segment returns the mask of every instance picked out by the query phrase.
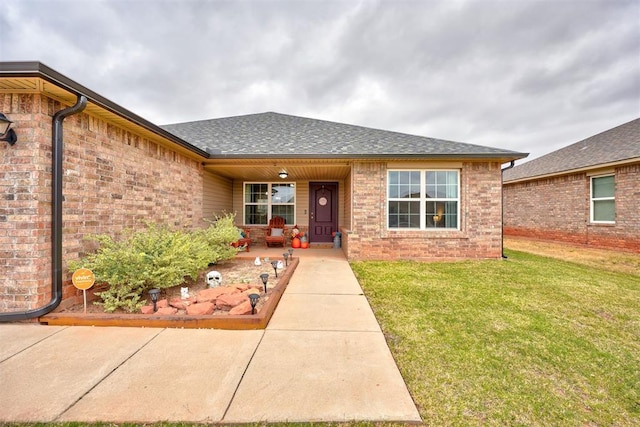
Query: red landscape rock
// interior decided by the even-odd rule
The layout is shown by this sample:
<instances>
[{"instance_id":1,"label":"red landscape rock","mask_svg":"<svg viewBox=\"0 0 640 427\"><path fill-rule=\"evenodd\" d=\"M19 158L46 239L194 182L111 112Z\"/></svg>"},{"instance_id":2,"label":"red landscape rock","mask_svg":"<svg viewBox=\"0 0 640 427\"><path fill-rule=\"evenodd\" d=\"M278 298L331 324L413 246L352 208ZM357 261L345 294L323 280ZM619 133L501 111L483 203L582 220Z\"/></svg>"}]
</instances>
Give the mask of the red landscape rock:
<instances>
[{"instance_id":1,"label":"red landscape rock","mask_svg":"<svg viewBox=\"0 0 640 427\"><path fill-rule=\"evenodd\" d=\"M251 314L252 309L249 301L245 301L231 309L229 312L230 315L244 315Z\"/></svg>"},{"instance_id":2,"label":"red landscape rock","mask_svg":"<svg viewBox=\"0 0 640 427\"><path fill-rule=\"evenodd\" d=\"M188 306L193 304L196 303L196 299L197 298L193 297L187 299L183 299L179 297L175 297L170 300L169 303L170 306L180 310L184 310Z\"/></svg>"},{"instance_id":3,"label":"red landscape rock","mask_svg":"<svg viewBox=\"0 0 640 427\"><path fill-rule=\"evenodd\" d=\"M199 303L188 306L186 309L188 315L209 315L213 313L216 307L214 303L210 302L202 302L204 303Z\"/></svg>"},{"instance_id":4,"label":"red landscape rock","mask_svg":"<svg viewBox=\"0 0 640 427\"><path fill-rule=\"evenodd\" d=\"M196 303L209 302L213 302L221 295L240 292L234 287L217 287L215 288L211 288L198 291L196 295Z\"/></svg>"},{"instance_id":5,"label":"red landscape rock","mask_svg":"<svg viewBox=\"0 0 640 427\"><path fill-rule=\"evenodd\" d=\"M221 310L226 311L230 310L234 307L248 300L248 296L244 294L240 293L236 293L234 294L227 294L219 296L216 300L216 307Z\"/></svg>"},{"instance_id":6,"label":"red landscape rock","mask_svg":"<svg viewBox=\"0 0 640 427\"><path fill-rule=\"evenodd\" d=\"M167 299L161 299L163 300L159 300L156 304L156 307L159 308L165 308L169 306Z\"/></svg>"},{"instance_id":7,"label":"red landscape rock","mask_svg":"<svg viewBox=\"0 0 640 427\"><path fill-rule=\"evenodd\" d=\"M153 309L153 305L150 305L146 306L142 306L140 310L142 314L152 314L154 313Z\"/></svg>"},{"instance_id":8,"label":"red landscape rock","mask_svg":"<svg viewBox=\"0 0 640 427\"><path fill-rule=\"evenodd\" d=\"M179 310L173 307L162 307L164 308L159 308L156 313L156 314L165 315L172 315L177 314L178 311Z\"/></svg>"}]
</instances>

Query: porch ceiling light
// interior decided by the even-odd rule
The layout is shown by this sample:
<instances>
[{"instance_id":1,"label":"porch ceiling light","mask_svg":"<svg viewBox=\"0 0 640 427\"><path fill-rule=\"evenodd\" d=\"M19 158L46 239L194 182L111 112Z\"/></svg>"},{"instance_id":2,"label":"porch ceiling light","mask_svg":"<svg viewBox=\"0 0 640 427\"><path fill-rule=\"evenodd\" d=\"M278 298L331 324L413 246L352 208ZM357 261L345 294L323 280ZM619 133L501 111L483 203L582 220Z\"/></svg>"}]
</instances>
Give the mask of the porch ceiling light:
<instances>
[{"instance_id":1,"label":"porch ceiling light","mask_svg":"<svg viewBox=\"0 0 640 427\"><path fill-rule=\"evenodd\" d=\"M17 140L17 136L14 130L9 128L14 121L9 120L3 113L0 113L0 141L4 141L9 143L9 145L14 145Z\"/></svg>"},{"instance_id":2,"label":"porch ceiling light","mask_svg":"<svg viewBox=\"0 0 640 427\"><path fill-rule=\"evenodd\" d=\"M282 179L284 179L288 178L288 172L287 172L283 170L279 173L279 177Z\"/></svg>"}]
</instances>

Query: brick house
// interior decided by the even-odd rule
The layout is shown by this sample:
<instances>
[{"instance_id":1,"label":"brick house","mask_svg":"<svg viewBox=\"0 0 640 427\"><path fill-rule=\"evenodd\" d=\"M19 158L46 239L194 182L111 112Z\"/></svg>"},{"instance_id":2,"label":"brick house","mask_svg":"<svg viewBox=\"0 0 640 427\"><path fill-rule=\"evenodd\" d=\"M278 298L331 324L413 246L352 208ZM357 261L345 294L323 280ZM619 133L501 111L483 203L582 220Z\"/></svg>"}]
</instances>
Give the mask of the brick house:
<instances>
[{"instance_id":1,"label":"brick house","mask_svg":"<svg viewBox=\"0 0 640 427\"><path fill-rule=\"evenodd\" d=\"M0 142L0 243L0 313L19 311L29 318L45 313L62 303L78 298L65 264L90 249L83 236L101 233L117 234L127 228L141 227L141 220L162 221L181 227L200 227L217 213L234 212L238 226L250 228L254 245L262 242L267 221L274 215L284 216L289 227L295 224L308 233L311 243L330 242L332 231L342 232L342 249L348 259L433 259L500 258L502 249L501 206L501 164L527 156L517 152L274 113L267 113L162 126L155 125L38 62L0 63L0 110L12 123L18 139L15 145Z\"/></svg>"},{"instance_id":2,"label":"brick house","mask_svg":"<svg viewBox=\"0 0 640 427\"><path fill-rule=\"evenodd\" d=\"M595 247L613 248L640 252L640 119L636 119L508 170L504 174L504 234L554 241L582 244Z\"/></svg>"}]
</instances>

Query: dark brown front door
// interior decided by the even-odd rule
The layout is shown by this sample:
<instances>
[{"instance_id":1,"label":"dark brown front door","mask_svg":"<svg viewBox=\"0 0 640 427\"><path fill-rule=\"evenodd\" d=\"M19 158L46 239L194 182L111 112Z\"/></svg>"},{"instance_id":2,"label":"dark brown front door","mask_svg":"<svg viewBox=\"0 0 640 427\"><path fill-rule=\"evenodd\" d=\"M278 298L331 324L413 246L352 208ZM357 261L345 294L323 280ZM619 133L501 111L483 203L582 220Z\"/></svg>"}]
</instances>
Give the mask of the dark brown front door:
<instances>
[{"instance_id":1,"label":"dark brown front door","mask_svg":"<svg viewBox=\"0 0 640 427\"><path fill-rule=\"evenodd\" d=\"M309 184L310 186L310 214L309 237L310 242L333 242L332 232L337 231L338 223L338 183L331 183L313 182Z\"/></svg>"}]
</instances>

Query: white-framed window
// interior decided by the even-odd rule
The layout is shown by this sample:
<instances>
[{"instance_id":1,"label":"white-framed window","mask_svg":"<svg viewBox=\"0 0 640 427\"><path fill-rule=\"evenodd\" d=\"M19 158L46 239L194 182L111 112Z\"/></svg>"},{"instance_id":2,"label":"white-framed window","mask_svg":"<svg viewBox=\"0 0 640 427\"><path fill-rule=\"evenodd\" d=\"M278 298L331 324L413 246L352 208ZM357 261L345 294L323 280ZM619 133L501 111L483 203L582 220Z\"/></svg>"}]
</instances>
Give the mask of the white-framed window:
<instances>
[{"instance_id":1,"label":"white-framed window","mask_svg":"<svg viewBox=\"0 0 640 427\"><path fill-rule=\"evenodd\" d=\"M389 229L418 229L422 230L435 229L459 229L460 195L460 170L389 170L387 184L387 225Z\"/></svg>"},{"instance_id":2,"label":"white-framed window","mask_svg":"<svg viewBox=\"0 0 640 427\"><path fill-rule=\"evenodd\" d=\"M615 179L614 175L606 175L604 176L597 176L591 177L590 202L590 221L593 223L615 223Z\"/></svg>"},{"instance_id":3,"label":"white-framed window","mask_svg":"<svg viewBox=\"0 0 640 427\"><path fill-rule=\"evenodd\" d=\"M295 183L274 183L244 182L244 204L243 208L245 225L267 225L272 217L279 216L285 218L285 224L295 224L295 206L296 190Z\"/></svg>"}]
</instances>

